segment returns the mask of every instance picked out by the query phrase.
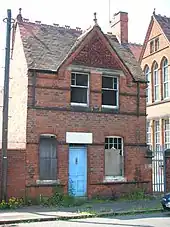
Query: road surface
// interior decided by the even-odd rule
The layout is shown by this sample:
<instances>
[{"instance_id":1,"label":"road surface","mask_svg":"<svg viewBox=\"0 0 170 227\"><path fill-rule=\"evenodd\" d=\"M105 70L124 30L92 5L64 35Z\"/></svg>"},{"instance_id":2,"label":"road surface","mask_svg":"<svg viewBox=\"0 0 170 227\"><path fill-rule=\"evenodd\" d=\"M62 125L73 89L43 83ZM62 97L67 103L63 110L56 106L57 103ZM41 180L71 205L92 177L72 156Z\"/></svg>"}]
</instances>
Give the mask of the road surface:
<instances>
[{"instance_id":1,"label":"road surface","mask_svg":"<svg viewBox=\"0 0 170 227\"><path fill-rule=\"evenodd\" d=\"M104 218L92 218L75 220L63 221L42 222L36 223L12 224L14 225L3 225L3 227L49 227L47 226L54 227L170 227L170 213L156 213L152 214L138 215L110 217Z\"/></svg>"}]
</instances>

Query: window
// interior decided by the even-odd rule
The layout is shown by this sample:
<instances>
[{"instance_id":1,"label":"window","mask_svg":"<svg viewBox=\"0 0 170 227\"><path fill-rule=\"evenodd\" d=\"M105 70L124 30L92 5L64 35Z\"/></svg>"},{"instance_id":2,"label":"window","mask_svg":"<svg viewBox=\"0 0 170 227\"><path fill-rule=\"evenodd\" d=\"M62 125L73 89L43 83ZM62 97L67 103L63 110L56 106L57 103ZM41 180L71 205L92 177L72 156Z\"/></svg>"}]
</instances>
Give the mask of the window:
<instances>
[{"instance_id":1,"label":"window","mask_svg":"<svg viewBox=\"0 0 170 227\"><path fill-rule=\"evenodd\" d=\"M57 150L56 144L56 140L55 136L41 135L43 136L40 136L39 154L40 162L40 180L56 180L57 176L57 165L56 148Z\"/></svg>"},{"instance_id":2,"label":"window","mask_svg":"<svg viewBox=\"0 0 170 227\"><path fill-rule=\"evenodd\" d=\"M159 50L159 38L156 38L155 41L155 51Z\"/></svg>"},{"instance_id":3,"label":"window","mask_svg":"<svg viewBox=\"0 0 170 227\"><path fill-rule=\"evenodd\" d=\"M150 53L153 53L154 51L154 41L151 41L150 44Z\"/></svg>"},{"instance_id":4,"label":"window","mask_svg":"<svg viewBox=\"0 0 170 227\"><path fill-rule=\"evenodd\" d=\"M155 101L159 100L159 78L158 65L159 64L155 63L153 68L153 72L154 86L154 99Z\"/></svg>"},{"instance_id":5,"label":"window","mask_svg":"<svg viewBox=\"0 0 170 227\"><path fill-rule=\"evenodd\" d=\"M123 139L120 137L108 137L106 138L105 139L105 174L106 178L109 177L115 177L113 178L119 177L123 177Z\"/></svg>"},{"instance_id":6,"label":"window","mask_svg":"<svg viewBox=\"0 0 170 227\"><path fill-rule=\"evenodd\" d=\"M147 128L146 126L147 132L147 144L150 150L152 149L152 145L151 136L151 128L150 121L147 121Z\"/></svg>"},{"instance_id":7,"label":"window","mask_svg":"<svg viewBox=\"0 0 170 227\"><path fill-rule=\"evenodd\" d=\"M156 120L154 123L154 135L155 149L156 151L160 151L160 124L159 120Z\"/></svg>"},{"instance_id":8,"label":"window","mask_svg":"<svg viewBox=\"0 0 170 227\"><path fill-rule=\"evenodd\" d=\"M118 106L118 78L116 77L106 76L102 76L102 106L104 107L113 108L117 108Z\"/></svg>"},{"instance_id":9,"label":"window","mask_svg":"<svg viewBox=\"0 0 170 227\"><path fill-rule=\"evenodd\" d=\"M165 119L167 120L164 120L164 145L165 149L166 149L170 148L170 120L169 119Z\"/></svg>"},{"instance_id":10,"label":"window","mask_svg":"<svg viewBox=\"0 0 170 227\"><path fill-rule=\"evenodd\" d=\"M89 80L89 76L88 74L78 73L72 73L71 76L71 103L72 105L76 104L77 105L87 106L88 104L88 94Z\"/></svg>"},{"instance_id":11,"label":"window","mask_svg":"<svg viewBox=\"0 0 170 227\"><path fill-rule=\"evenodd\" d=\"M147 102L151 101L151 80L150 76L151 78L149 68L150 67L146 66L145 70L144 74L145 73L146 80L148 81L148 87L146 88Z\"/></svg>"},{"instance_id":12,"label":"window","mask_svg":"<svg viewBox=\"0 0 170 227\"><path fill-rule=\"evenodd\" d=\"M164 59L162 65L162 72L163 86L163 98L165 98L169 97L169 90L168 92L169 88L169 84L168 73L168 63L167 59Z\"/></svg>"}]
</instances>

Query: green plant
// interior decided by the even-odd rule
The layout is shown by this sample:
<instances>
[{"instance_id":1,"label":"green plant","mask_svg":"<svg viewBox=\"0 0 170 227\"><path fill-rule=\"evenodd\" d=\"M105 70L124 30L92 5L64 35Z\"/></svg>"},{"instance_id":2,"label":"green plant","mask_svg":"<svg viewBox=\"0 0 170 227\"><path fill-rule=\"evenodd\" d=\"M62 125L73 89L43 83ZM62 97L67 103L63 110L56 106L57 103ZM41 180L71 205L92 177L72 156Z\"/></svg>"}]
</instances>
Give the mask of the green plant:
<instances>
[{"instance_id":1,"label":"green plant","mask_svg":"<svg viewBox=\"0 0 170 227\"><path fill-rule=\"evenodd\" d=\"M126 200L142 200L147 198L146 193L145 195L145 190L138 188L136 188L136 189L129 193L128 193L121 197L121 199Z\"/></svg>"},{"instance_id":2,"label":"green plant","mask_svg":"<svg viewBox=\"0 0 170 227\"><path fill-rule=\"evenodd\" d=\"M15 198L16 197L13 197L9 198L8 202L5 202L3 199L0 204L0 209L14 209L20 207L24 204L23 201L23 199Z\"/></svg>"}]
</instances>

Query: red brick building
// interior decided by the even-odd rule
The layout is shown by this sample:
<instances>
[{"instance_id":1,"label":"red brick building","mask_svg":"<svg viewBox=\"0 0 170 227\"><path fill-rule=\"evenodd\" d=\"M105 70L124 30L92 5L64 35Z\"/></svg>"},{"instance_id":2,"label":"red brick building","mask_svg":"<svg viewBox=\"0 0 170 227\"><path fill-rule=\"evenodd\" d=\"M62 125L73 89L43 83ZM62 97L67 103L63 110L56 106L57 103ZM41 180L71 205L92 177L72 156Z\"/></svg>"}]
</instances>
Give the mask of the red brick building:
<instances>
[{"instance_id":1,"label":"red brick building","mask_svg":"<svg viewBox=\"0 0 170 227\"><path fill-rule=\"evenodd\" d=\"M150 159L147 155L146 140L146 97L145 93L146 81L142 71L134 56L125 45L121 45L113 34L104 34L94 18L94 27L83 33L79 28L73 29L56 25L46 25L39 22L32 23L25 19L19 13L13 32L13 52L11 64L10 95L9 142L8 149L9 168L8 177L8 195L23 196L23 195L36 196L40 194L49 194L55 185L63 185L65 192L73 193L77 196L88 196L121 194L133 189L135 185L146 188L151 193L151 176Z\"/></svg>"}]
</instances>

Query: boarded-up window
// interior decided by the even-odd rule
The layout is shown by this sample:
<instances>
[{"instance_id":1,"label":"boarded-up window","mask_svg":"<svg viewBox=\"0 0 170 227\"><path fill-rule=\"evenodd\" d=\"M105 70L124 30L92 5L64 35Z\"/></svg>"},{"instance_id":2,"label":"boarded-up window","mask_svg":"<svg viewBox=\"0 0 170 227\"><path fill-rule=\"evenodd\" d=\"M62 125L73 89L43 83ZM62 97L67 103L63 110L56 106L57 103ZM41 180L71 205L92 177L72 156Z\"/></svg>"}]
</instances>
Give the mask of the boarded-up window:
<instances>
[{"instance_id":1,"label":"boarded-up window","mask_svg":"<svg viewBox=\"0 0 170 227\"><path fill-rule=\"evenodd\" d=\"M40 180L56 180L57 176L57 157L56 153L57 151L56 140L55 136L47 137L48 136L43 136L41 137L40 138L40 148L39 152L40 164Z\"/></svg>"},{"instance_id":2,"label":"boarded-up window","mask_svg":"<svg viewBox=\"0 0 170 227\"><path fill-rule=\"evenodd\" d=\"M115 177L118 176L122 176L123 174L123 142L122 138L118 137L107 137L109 138L105 138L105 176L111 176Z\"/></svg>"}]
</instances>

